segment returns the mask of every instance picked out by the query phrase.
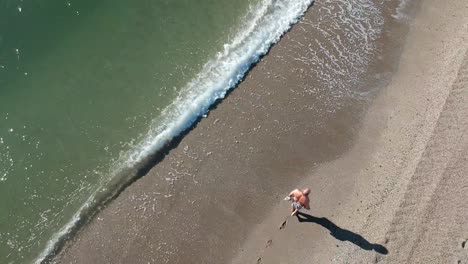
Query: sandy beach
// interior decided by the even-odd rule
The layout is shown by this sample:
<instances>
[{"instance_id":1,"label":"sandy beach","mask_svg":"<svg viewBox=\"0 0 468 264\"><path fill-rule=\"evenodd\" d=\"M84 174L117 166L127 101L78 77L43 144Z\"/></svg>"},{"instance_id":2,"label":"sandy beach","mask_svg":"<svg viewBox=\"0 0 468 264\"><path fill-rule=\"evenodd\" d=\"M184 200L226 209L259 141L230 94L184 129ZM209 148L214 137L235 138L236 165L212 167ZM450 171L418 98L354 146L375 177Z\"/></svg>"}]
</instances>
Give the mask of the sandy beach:
<instances>
[{"instance_id":1,"label":"sandy beach","mask_svg":"<svg viewBox=\"0 0 468 264\"><path fill-rule=\"evenodd\" d=\"M369 96L339 96L332 90L313 90L317 85L302 63L292 59L308 54L307 43L313 43L314 37L306 28L316 15L322 3L314 4L300 22L293 27L249 73L243 82L182 137L172 144L154 166L142 177L128 187L102 210L70 240L51 262L56 263L419 263L468 263L468 177L468 54L468 4L461 0L443 1L427 0L414 7L414 20L388 22L383 35L378 39L379 51L366 73L370 77L357 85L376 87L365 91ZM289 203L281 200L291 189L303 186L311 187L311 209L298 217L289 217ZM384 14L389 17L394 14L393 9Z\"/></svg>"}]
</instances>

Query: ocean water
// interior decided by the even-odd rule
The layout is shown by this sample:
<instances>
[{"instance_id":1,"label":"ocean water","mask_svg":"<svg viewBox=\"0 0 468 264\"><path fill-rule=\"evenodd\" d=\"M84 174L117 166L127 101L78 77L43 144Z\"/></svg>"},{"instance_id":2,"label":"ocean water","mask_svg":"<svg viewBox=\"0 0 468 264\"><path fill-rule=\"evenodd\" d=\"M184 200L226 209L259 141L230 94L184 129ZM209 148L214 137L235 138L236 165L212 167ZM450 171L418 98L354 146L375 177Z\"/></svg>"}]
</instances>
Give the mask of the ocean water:
<instances>
[{"instance_id":1,"label":"ocean water","mask_svg":"<svg viewBox=\"0 0 468 264\"><path fill-rule=\"evenodd\" d=\"M188 127L242 78L247 71L311 4L311 0L288 1L284 0L212 0L198 1L186 0L120 1L100 0L64 1L0 0L0 263L22 263L39 262L54 250L78 222L88 216L117 189L135 176L139 166L144 165L146 158Z\"/></svg>"}]
</instances>

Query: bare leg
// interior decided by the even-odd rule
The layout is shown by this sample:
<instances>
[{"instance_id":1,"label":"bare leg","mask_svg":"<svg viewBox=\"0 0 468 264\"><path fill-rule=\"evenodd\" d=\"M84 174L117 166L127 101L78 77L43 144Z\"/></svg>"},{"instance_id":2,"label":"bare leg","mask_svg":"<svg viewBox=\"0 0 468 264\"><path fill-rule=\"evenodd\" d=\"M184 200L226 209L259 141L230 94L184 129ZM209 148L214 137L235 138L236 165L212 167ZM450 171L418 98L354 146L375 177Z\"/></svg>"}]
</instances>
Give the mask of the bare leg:
<instances>
[{"instance_id":1,"label":"bare leg","mask_svg":"<svg viewBox=\"0 0 468 264\"><path fill-rule=\"evenodd\" d=\"M295 216L297 214L298 210L293 208L291 215L291 216Z\"/></svg>"}]
</instances>

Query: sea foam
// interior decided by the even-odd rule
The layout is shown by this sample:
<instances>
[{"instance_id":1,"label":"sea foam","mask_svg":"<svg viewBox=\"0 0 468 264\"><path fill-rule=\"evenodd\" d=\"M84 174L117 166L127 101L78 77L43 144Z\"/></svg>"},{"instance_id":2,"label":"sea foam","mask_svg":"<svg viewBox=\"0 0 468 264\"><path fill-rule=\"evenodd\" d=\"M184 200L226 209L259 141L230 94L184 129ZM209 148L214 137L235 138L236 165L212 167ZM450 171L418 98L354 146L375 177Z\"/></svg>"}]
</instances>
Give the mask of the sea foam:
<instances>
[{"instance_id":1,"label":"sea foam","mask_svg":"<svg viewBox=\"0 0 468 264\"><path fill-rule=\"evenodd\" d=\"M115 164L114 169L107 180L102 182L96 190L80 208L65 226L53 235L40 255L36 258L35 263L42 263L53 255L68 237L73 234L86 219L93 215L100 206L114 196L124 186L134 178L139 167L144 166L147 159L161 149L173 139L193 125L198 118L208 113L210 107L218 100L223 98L229 90L235 87L242 79L246 73L259 58L267 53L269 49L304 13L314 0L262 0L260 3L250 9L243 24L238 32L229 44L225 44L223 50L205 64L199 74L181 90L176 100L162 112L161 116L153 122L145 138L131 150L120 157Z\"/></svg>"}]
</instances>

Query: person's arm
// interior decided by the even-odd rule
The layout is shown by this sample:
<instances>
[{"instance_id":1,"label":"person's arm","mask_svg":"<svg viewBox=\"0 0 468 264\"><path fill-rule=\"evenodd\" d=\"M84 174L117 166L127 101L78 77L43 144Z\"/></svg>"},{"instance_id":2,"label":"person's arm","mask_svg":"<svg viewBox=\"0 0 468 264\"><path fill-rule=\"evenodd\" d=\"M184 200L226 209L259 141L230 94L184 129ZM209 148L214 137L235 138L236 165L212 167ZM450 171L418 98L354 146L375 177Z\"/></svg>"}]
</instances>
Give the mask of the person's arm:
<instances>
[{"instance_id":1,"label":"person's arm","mask_svg":"<svg viewBox=\"0 0 468 264\"><path fill-rule=\"evenodd\" d=\"M305 209L310 210L309 200L308 198L305 202L304 208L307 208Z\"/></svg>"}]
</instances>

